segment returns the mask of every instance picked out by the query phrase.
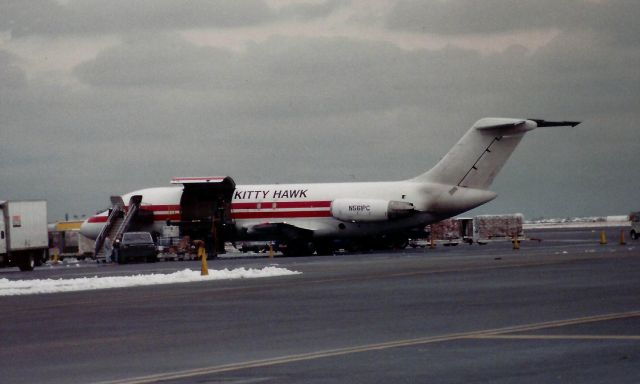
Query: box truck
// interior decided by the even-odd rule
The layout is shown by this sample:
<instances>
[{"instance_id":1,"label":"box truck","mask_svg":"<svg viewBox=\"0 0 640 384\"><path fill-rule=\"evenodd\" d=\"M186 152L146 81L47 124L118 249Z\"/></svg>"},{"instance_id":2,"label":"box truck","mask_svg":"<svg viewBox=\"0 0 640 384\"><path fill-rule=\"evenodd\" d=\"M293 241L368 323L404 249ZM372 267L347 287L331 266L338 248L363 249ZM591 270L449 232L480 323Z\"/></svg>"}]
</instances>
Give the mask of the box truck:
<instances>
[{"instance_id":1,"label":"box truck","mask_svg":"<svg viewBox=\"0 0 640 384\"><path fill-rule=\"evenodd\" d=\"M46 201L0 201L0 267L10 267L17 266L23 271L29 271L45 262L48 257L47 208Z\"/></svg>"}]
</instances>

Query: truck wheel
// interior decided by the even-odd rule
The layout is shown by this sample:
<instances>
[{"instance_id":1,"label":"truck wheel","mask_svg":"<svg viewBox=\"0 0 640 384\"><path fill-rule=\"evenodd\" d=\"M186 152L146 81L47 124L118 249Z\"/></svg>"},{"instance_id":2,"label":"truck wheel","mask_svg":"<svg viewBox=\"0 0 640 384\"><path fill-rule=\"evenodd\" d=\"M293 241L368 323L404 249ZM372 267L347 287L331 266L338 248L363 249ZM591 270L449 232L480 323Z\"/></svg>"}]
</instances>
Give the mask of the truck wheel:
<instances>
[{"instance_id":1,"label":"truck wheel","mask_svg":"<svg viewBox=\"0 0 640 384\"><path fill-rule=\"evenodd\" d=\"M19 268L22 271L31 271L34 269L36 261L35 260L33 253L29 253L20 261Z\"/></svg>"},{"instance_id":2,"label":"truck wheel","mask_svg":"<svg viewBox=\"0 0 640 384\"><path fill-rule=\"evenodd\" d=\"M41 266L46 263L46 262L48 259L48 252L47 250L43 250L38 256L35 260L35 266Z\"/></svg>"}]
</instances>

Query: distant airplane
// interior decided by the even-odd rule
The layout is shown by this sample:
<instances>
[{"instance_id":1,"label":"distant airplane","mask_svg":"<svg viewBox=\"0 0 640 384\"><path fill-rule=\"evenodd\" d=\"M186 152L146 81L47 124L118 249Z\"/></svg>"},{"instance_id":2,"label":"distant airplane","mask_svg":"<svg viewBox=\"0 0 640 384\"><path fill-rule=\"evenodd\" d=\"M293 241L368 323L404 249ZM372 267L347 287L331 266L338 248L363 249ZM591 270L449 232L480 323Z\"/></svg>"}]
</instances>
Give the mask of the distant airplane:
<instances>
[{"instance_id":1,"label":"distant airplane","mask_svg":"<svg viewBox=\"0 0 640 384\"><path fill-rule=\"evenodd\" d=\"M554 122L534 119L484 118L475 123L469 130L431 170L408 180L387 182L357 182L300 184L238 185L229 177L198 177L173 179L174 186L144 189L111 198L114 208L85 220L81 229L84 235L101 241L108 235L116 236L129 229L150 231L158 236L166 225L178 225L183 235L215 241L218 250L222 250L219 242L256 239L280 241L284 253L294 255L317 253L330 255L341 241L361 247L405 245L409 231L460 214L492 200L498 195L488 189L497 174L527 131L540 127L563 126L576 126L581 122L569 121ZM113 212L121 210L120 218Z\"/></svg>"}]
</instances>

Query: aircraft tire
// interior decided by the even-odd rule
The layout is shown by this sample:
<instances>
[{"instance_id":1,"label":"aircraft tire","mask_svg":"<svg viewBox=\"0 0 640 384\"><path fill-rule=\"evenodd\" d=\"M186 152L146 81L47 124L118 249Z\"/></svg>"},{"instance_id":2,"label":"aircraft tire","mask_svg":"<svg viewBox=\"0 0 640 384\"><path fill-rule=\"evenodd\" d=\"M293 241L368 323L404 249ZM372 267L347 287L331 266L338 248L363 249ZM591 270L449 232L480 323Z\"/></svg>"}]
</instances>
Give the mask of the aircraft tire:
<instances>
[{"instance_id":1,"label":"aircraft tire","mask_svg":"<svg viewBox=\"0 0 640 384\"><path fill-rule=\"evenodd\" d=\"M335 251L334 247L333 246L330 242L317 242L313 244L317 254L317 255L322 256L326 256L333 255Z\"/></svg>"},{"instance_id":2,"label":"aircraft tire","mask_svg":"<svg viewBox=\"0 0 640 384\"><path fill-rule=\"evenodd\" d=\"M396 249L406 249L409 244L409 242L408 238L395 238L393 242L393 248Z\"/></svg>"},{"instance_id":3,"label":"aircraft tire","mask_svg":"<svg viewBox=\"0 0 640 384\"><path fill-rule=\"evenodd\" d=\"M310 242L306 241L294 241L289 243L288 242L286 249L282 250L284 256L288 257L303 256L308 256L312 255L314 251L314 247Z\"/></svg>"}]
</instances>

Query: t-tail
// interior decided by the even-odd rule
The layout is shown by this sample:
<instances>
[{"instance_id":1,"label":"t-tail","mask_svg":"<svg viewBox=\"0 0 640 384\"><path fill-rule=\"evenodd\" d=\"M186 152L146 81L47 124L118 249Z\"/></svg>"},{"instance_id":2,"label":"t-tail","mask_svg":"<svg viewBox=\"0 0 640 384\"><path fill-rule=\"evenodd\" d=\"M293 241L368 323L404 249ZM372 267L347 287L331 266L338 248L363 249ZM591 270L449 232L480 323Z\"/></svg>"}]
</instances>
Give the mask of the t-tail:
<instances>
[{"instance_id":1,"label":"t-tail","mask_svg":"<svg viewBox=\"0 0 640 384\"><path fill-rule=\"evenodd\" d=\"M439 162L429 171L413 179L418 182L427 182L450 185L454 188L470 188L484 190L488 189L494 179L527 131L540 127L569 126L574 127L580 123L575 121L560 121L556 122L534 119L494 118L484 118L477 121L471 128Z\"/></svg>"}]
</instances>

